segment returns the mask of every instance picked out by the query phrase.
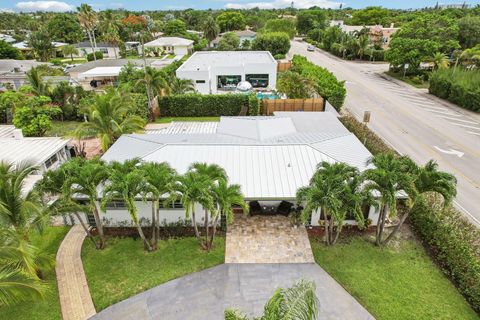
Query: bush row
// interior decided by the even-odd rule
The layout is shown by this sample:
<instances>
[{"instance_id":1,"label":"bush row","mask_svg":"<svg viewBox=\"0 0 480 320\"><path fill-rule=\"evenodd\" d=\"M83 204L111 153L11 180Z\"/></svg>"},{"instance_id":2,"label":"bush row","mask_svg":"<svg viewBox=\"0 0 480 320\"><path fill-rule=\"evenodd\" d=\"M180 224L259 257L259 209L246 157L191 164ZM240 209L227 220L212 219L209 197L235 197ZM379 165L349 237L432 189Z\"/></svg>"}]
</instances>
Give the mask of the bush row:
<instances>
[{"instance_id":1,"label":"bush row","mask_svg":"<svg viewBox=\"0 0 480 320\"><path fill-rule=\"evenodd\" d=\"M301 75L314 81L315 91L321 96L327 99L337 111L340 111L344 103L346 95L346 91L344 81L340 81L330 72L326 69L318 66L310 62L303 56L295 55L292 60L293 64L293 71L300 73Z\"/></svg>"},{"instance_id":2,"label":"bush row","mask_svg":"<svg viewBox=\"0 0 480 320\"><path fill-rule=\"evenodd\" d=\"M456 68L456 70L452 69L443 69L433 72L430 76L430 85L429 92L441 98L446 99L464 108L479 112L480 112L480 70L465 70Z\"/></svg>"},{"instance_id":3,"label":"bush row","mask_svg":"<svg viewBox=\"0 0 480 320\"><path fill-rule=\"evenodd\" d=\"M249 115L258 115L258 99L253 95L231 94L216 95L218 94L205 95L190 93L186 94L159 97L159 103L161 116L170 117L189 117L212 116L237 116L241 113L242 109L247 109Z\"/></svg>"},{"instance_id":4,"label":"bush row","mask_svg":"<svg viewBox=\"0 0 480 320\"><path fill-rule=\"evenodd\" d=\"M476 311L480 313L480 231L462 216L457 210L452 207L443 208L441 200L431 196L419 202L413 207L410 217L411 222L414 229L424 242L428 246L442 269L457 286L459 290L465 297Z\"/></svg>"},{"instance_id":5,"label":"bush row","mask_svg":"<svg viewBox=\"0 0 480 320\"><path fill-rule=\"evenodd\" d=\"M364 143L366 148L374 155L381 153L394 152L383 140L362 123L354 117L350 115L344 115L339 119L346 128L353 133L354 133L357 138Z\"/></svg>"}]
</instances>

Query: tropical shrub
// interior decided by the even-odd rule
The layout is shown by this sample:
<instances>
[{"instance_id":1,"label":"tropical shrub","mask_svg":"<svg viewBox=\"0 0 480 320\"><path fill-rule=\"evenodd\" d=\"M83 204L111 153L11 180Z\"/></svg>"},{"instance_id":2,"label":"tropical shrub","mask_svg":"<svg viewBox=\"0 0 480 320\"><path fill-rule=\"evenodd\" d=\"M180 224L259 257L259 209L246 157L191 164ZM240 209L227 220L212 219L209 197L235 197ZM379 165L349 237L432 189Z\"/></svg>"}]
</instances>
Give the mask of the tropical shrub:
<instances>
[{"instance_id":1,"label":"tropical shrub","mask_svg":"<svg viewBox=\"0 0 480 320\"><path fill-rule=\"evenodd\" d=\"M252 109L259 109L255 104L256 97L254 98L247 95L233 94L227 94L221 95L215 94L207 95L195 94L191 93L189 94L185 94L160 97L159 100L160 111L162 116L171 117L187 117L210 116L236 116L240 114L243 107L249 108L252 103Z\"/></svg>"},{"instance_id":2,"label":"tropical shrub","mask_svg":"<svg viewBox=\"0 0 480 320\"><path fill-rule=\"evenodd\" d=\"M103 53L99 51L96 51L95 54L97 60L103 59ZM87 53L87 61L92 61L94 60L93 53L89 53L88 55Z\"/></svg>"},{"instance_id":3,"label":"tropical shrub","mask_svg":"<svg viewBox=\"0 0 480 320\"><path fill-rule=\"evenodd\" d=\"M13 120L13 124L18 128L20 128L25 136L31 136L40 137L44 135L46 131L51 128L51 121L54 116L61 114L61 109L56 106L51 104L51 99L48 97L41 96L37 97L32 97L26 100L29 102L15 109Z\"/></svg>"},{"instance_id":4,"label":"tropical shrub","mask_svg":"<svg viewBox=\"0 0 480 320\"><path fill-rule=\"evenodd\" d=\"M270 51L272 55L286 54L290 48L290 39L288 34L284 32L270 32L268 33L260 34L253 40L252 45L252 50L261 50Z\"/></svg>"},{"instance_id":5,"label":"tropical shrub","mask_svg":"<svg viewBox=\"0 0 480 320\"><path fill-rule=\"evenodd\" d=\"M340 81L330 72L326 69L309 62L305 57L299 55L295 55L292 60L293 62L293 71L297 72L304 77L313 80L315 91L321 96L327 99L337 111L340 111L344 103L346 95L346 91L344 81Z\"/></svg>"},{"instance_id":6,"label":"tropical shrub","mask_svg":"<svg viewBox=\"0 0 480 320\"><path fill-rule=\"evenodd\" d=\"M476 70L465 70L457 68L458 69L441 69L434 72L430 75L430 85L429 92L437 96L448 100L464 108L479 112L480 112L480 71Z\"/></svg>"},{"instance_id":7,"label":"tropical shrub","mask_svg":"<svg viewBox=\"0 0 480 320\"><path fill-rule=\"evenodd\" d=\"M439 198L431 196L417 203L413 208L410 217L411 222L414 229L424 242L430 249L432 254L440 266L444 271L457 286L459 290L465 297L476 311L480 313L480 231L463 217L455 208L451 207L444 208Z\"/></svg>"},{"instance_id":8,"label":"tropical shrub","mask_svg":"<svg viewBox=\"0 0 480 320\"><path fill-rule=\"evenodd\" d=\"M252 116L256 116L260 114L260 102L256 95L257 94L251 94L248 99L249 108L248 111L248 115Z\"/></svg>"}]
</instances>

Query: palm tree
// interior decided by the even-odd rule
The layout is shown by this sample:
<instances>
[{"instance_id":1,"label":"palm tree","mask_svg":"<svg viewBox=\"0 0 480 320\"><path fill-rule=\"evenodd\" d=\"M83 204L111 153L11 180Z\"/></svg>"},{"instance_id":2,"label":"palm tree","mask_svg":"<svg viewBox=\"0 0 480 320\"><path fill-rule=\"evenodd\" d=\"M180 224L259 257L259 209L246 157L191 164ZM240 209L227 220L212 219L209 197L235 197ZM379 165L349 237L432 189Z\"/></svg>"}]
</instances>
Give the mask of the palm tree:
<instances>
[{"instance_id":1,"label":"palm tree","mask_svg":"<svg viewBox=\"0 0 480 320\"><path fill-rule=\"evenodd\" d=\"M401 192L405 192L408 194L413 195L415 191L410 167L411 163L407 157L398 157L392 153L381 153L369 159L366 164L372 164L376 167L369 169L364 172L364 177L367 182L364 189L369 192L372 191L379 193L380 211L377 223L376 238L376 245L383 245L383 233L386 219L389 214L392 218L396 215L397 209L396 205L397 195Z\"/></svg>"},{"instance_id":2,"label":"palm tree","mask_svg":"<svg viewBox=\"0 0 480 320\"><path fill-rule=\"evenodd\" d=\"M73 55L78 55L79 53L78 49L75 46L71 45L67 45L63 47L62 51L65 57L66 56L70 56L72 63L73 61Z\"/></svg>"},{"instance_id":3,"label":"palm tree","mask_svg":"<svg viewBox=\"0 0 480 320\"><path fill-rule=\"evenodd\" d=\"M49 35L45 30L40 30L32 33L29 37L28 44L33 50L39 60L45 62L51 57L54 51L54 47L52 44L52 40Z\"/></svg>"},{"instance_id":4,"label":"palm tree","mask_svg":"<svg viewBox=\"0 0 480 320\"><path fill-rule=\"evenodd\" d=\"M118 59L116 47L120 44L121 40L117 29L111 28L112 29L108 29L106 33L103 34L103 40L109 43L114 45L114 51L115 59Z\"/></svg>"},{"instance_id":5,"label":"palm tree","mask_svg":"<svg viewBox=\"0 0 480 320\"><path fill-rule=\"evenodd\" d=\"M229 185L226 179L219 179L213 189L214 200L216 205L216 209L214 213L212 224L213 229L211 237L209 242L207 242L207 250L210 250L212 248L214 239L215 238L217 225L222 217L225 217L227 223L231 223L233 220L233 206L240 206L243 210L244 214L248 214L249 208L244 199L244 197L241 191L241 187L237 184Z\"/></svg>"},{"instance_id":6,"label":"palm tree","mask_svg":"<svg viewBox=\"0 0 480 320\"><path fill-rule=\"evenodd\" d=\"M316 288L315 283L302 280L293 285L293 287L285 289L281 288L277 289L265 306L263 315L257 319L260 320L271 320L275 319L290 320L297 319L314 320L318 318L319 302L316 293ZM246 316L239 311L230 309L225 310L225 320L249 320Z\"/></svg>"},{"instance_id":7,"label":"palm tree","mask_svg":"<svg viewBox=\"0 0 480 320\"><path fill-rule=\"evenodd\" d=\"M369 47L369 39L368 35L360 35L358 39L358 44L357 53L360 59L361 60L362 60L364 55L367 51Z\"/></svg>"},{"instance_id":8,"label":"palm tree","mask_svg":"<svg viewBox=\"0 0 480 320\"><path fill-rule=\"evenodd\" d=\"M192 79L180 79L175 76L170 79L171 81L169 85L171 94L182 94L195 91L195 86Z\"/></svg>"},{"instance_id":9,"label":"palm tree","mask_svg":"<svg viewBox=\"0 0 480 320\"><path fill-rule=\"evenodd\" d=\"M424 193L433 192L442 195L444 202L444 206L448 205L456 195L456 178L451 174L444 172L438 170L438 164L433 160L431 160L422 167L418 167L412 160L409 166L411 174L413 175L413 180L414 190L409 195L410 202L409 207L412 208L418 200L422 198ZM386 239L384 243L387 244L395 235L399 230L409 215L411 210L407 210L393 230Z\"/></svg>"},{"instance_id":10,"label":"palm tree","mask_svg":"<svg viewBox=\"0 0 480 320\"><path fill-rule=\"evenodd\" d=\"M39 300L44 298L46 290L46 287L41 282L22 273L18 270L9 270L5 268L0 268L0 307L11 306L22 302L34 300Z\"/></svg>"},{"instance_id":11,"label":"palm tree","mask_svg":"<svg viewBox=\"0 0 480 320\"><path fill-rule=\"evenodd\" d=\"M77 127L76 134L79 136L95 136L100 139L102 150L106 151L110 145L114 143L122 134L137 132L143 130L145 124L145 120L138 116L131 113L131 100L129 96L120 94L117 90L112 88L107 90L106 94L95 96L94 104L90 106L88 121L81 124Z\"/></svg>"},{"instance_id":12,"label":"palm tree","mask_svg":"<svg viewBox=\"0 0 480 320\"><path fill-rule=\"evenodd\" d=\"M431 58L430 61L433 62L434 66L434 69L447 69L449 66L449 61L448 57L444 54L440 52L436 52Z\"/></svg>"},{"instance_id":13,"label":"palm tree","mask_svg":"<svg viewBox=\"0 0 480 320\"><path fill-rule=\"evenodd\" d=\"M153 251L157 249L158 242L160 235L160 223L159 218L160 202L160 198L170 194L170 187L175 178L176 174L175 170L171 168L168 163L147 163L142 166L142 168L146 173L146 177L149 184L156 189L156 192L152 194L152 236L151 243Z\"/></svg>"},{"instance_id":14,"label":"palm tree","mask_svg":"<svg viewBox=\"0 0 480 320\"><path fill-rule=\"evenodd\" d=\"M81 4L80 7L77 7L77 17L80 24L87 34L91 46L94 59L96 62L96 54L95 56L96 48L95 28L98 21L98 17L96 13L89 4Z\"/></svg>"},{"instance_id":15,"label":"palm tree","mask_svg":"<svg viewBox=\"0 0 480 320\"><path fill-rule=\"evenodd\" d=\"M209 42L209 47L211 47L211 43L218 35L220 31L220 29L215 20L212 16L209 16L205 21L203 28L204 35L205 37Z\"/></svg>"},{"instance_id":16,"label":"palm tree","mask_svg":"<svg viewBox=\"0 0 480 320\"><path fill-rule=\"evenodd\" d=\"M32 87L32 93L33 93L38 96L48 96L50 95L52 91L50 85L42 79L42 77L38 70L38 68L34 67L35 68L31 68L31 70L27 72L27 80L28 84Z\"/></svg>"},{"instance_id":17,"label":"palm tree","mask_svg":"<svg viewBox=\"0 0 480 320\"><path fill-rule=\"evenodd\" d=\"M154 120L154 100L159 96L161 96L168 92L169 92L169 85L165 77L163 72L154 68L150 67L145 67L144 74L142 79L138 80L137 84L145 84L147 94L150 114L151 119Z\"/></svg>"},{"instance_id":18,"label":"palm tree","mask_svg":"<svg viewBox=\"0 0 480 320\"><path fill-rule=\"evenodd\" d=\"M108 183L104 189L103 194L102 207L104 208L108 202L115 200L121 200L124 202L134 224L144 244L144 248L148 251L152 251L152 248L142 229L138 215L138 209L136 205L136 201L138 197L145 201L148 195L153 195L157 198L156 189L148 181L146 173L141 167L140 159L134 159L132 160L128 160L123 163L116 162L112 163L109 169L109 179Z\"/></svg>"},{"instance_id":19,"label":"palm tree","mask_svg":"<svg viewBox=\"0 0 480 320\"><path fill-rule=\"evenodd\" d=\"M320 210L324 225L325 233L325 240L327 245L333 245L341 229L345 215L344 207L342 207L342 196L346 191L346 182L358 175L358 171L354 168L343 163L337 163L331 164L324 161L317 166L317 170L311 179L309 186L300 188L297 192L297 202L305 205L302 214L304 221L308 219L314 211ZM337 229L337 235L334 239L333 232L336 225Z\"/></svg>"}]
</instances>

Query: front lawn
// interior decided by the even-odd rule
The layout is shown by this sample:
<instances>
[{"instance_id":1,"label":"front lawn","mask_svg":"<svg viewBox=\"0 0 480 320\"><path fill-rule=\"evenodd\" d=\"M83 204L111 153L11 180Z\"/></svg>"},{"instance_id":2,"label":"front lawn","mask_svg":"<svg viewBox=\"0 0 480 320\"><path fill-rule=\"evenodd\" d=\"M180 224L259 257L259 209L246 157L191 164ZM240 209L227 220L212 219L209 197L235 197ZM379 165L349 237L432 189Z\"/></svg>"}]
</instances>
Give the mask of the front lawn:
<instances>
[{"instance_id":1,"label":"front lawn","mask_svg":"<svg viewBox=\"0 0 480 320\"><path fill-rule=\"evenodd\" d=\"M397 73L390 71L388 71L384 73L396 79L404 82L408 84L417 88L424 89L428 89L429 87L429 83L428 81L424 81L418 77L415 79L408 77L409 76L403 77L403 73Z\"/></svg>"},{"instance_id":2,"label":"front lawn","mask_svg":"<svg viewBox=\"0 0 480 320\"><path fill-rule=\"evenodd\" d=\"M478 315L475 313L449 280L442 273L426 254L422 246L414 239L407 239L392 244L387 248L377 248L370 242L358 236L353 237L332 247L327 247L316 239L311 239L311 243L316 262L332 276L366 308L375 318L380 320L393 319L397 320L406 319L478 319Z\"/></svg>"},{"instance_id":3,"label":"front lawn","mask_svg":"<svg viewBox=\"0 0 480 320\"><path fill-rule=\"evenodd\" d=\"M158 123L169 123L173 121L182 122L198 121L201 122L216 122L220 121L220 117L158 117L155 122Z\"/></svg>"},{"instance_id":4,"label":"front lawn","mask_svg":"<svg viewBox=\"0 0 480 320\"><path fill-rule=\"evenodd\" d=\"M82 259L90 290L97 312L115 303L170 280L198 271L224 263L224 239L220 237L216 239L214 249L208 253L200 249L199 243L194 237L175 239L163 240L159 241L159 249L153 253L147 253L143 251L142 242L131 238L113 238L108 240L107 247L101 251L95 250L90 242L85 241L82 250Z\"/></svg>"},{"instance_id":5,"label":"front lawn","mask_svg":"<svg viewBox=\"0 0 480 320\"><path fill-rule=\"evenodd\" d=\"M21 320L44 319L61 319L61 314L56 276L54 269L53 269L45 273L45 278L48 290L45 300L34 302L26 302L12 307L0 309L0 319ZM69 229L68 227L50 227L44 230L43 236L35 234L31 236L32 243L39 247L42 251L52 255L54 260L59 246Z\"/></svg>"},{"instance_id":6,"label":"front lawn","mask_svg":"<svg viewBox=\"0 0 480 320\"><path fill-rule=\"evenodd\" d=\"M45 136L49 136L66 137L71 135L74 130L78 127L81 122L75 121L52 121L52 128L46 132Z\"/></svg>"}]
</instances>

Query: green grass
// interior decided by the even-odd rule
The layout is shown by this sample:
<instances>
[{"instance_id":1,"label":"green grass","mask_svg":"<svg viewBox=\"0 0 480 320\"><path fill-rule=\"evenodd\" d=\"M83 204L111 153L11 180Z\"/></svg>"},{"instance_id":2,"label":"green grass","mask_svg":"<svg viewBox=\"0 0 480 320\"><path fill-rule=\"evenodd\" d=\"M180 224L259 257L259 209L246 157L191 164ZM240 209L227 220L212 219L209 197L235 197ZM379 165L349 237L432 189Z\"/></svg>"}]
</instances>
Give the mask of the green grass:
<instances>
[{"instance_id":1,"label":"green grass","mask_svg":"<svg viewBox=\"0 0 480 320\"><path fill-rule=\"evenodd\" d=\"M82 250L82 258L84 267L92 296L97 312L113 304L165 282L201 270L224 263L224 238L217 237L214 249L208 253L202 250L194 237L185 238L164 240L160 241L158 251L151 253L144 253L141 241L130 238L113 238L108 240L107 247L101 251L96 251L90 242L85 241Z\"/></svg>"},{"instance_id":2,"label":"green grass","mask_svg":"<svg viewBox=\"0 0 480 320\"><path fill-rule=\"evenodd\" d=\"M427 81L422 81L422 83L419 83L414 81L410 78L407 76L408 77L403 77L403 74L397 73L390 71L388 71L384 73L396 79L404 82L410 85L420 89L428 89L429 87L429 82Z\"/></svg>"},{"instance_id":3,"label":"green grass","mask_svg":"<svg viewBox=\"0 0 480 320\"><path fill-rule=\"evenodd\" d=\"M81 122L73 121L52 121L52 128L46 132L45 136L55 136L62 137L69 136L77 127Z\"/></svg>"},{"instance_id":4,"label":"green grass","mask_svg":"<svg viewBox=\"0 0 480 320\"><path fill-rule=\"evenodd\" d=\"M45 273L45 279L48 289L45 300L34 302L27 302L11 307L3 309L0 309L0 319L19 320L46 319L52 320L61 319L61 313L56 278L54 269L53 269ZM65 227L49 227L44 231L43 235L34 235L31 237L32 243L39 247L43 251L52 255L54 260L59 245L70 228Z\"/></svg>"},{"instance_id":5,"label":"green grass","mask_svg":"<svg viewBox=\"0 0 480 320\"><path fill-rule=\"evenodd\" d=\"M316 262L332 276L349 292L378 320L394 319L396 320L407 319L479 319L477 315L458 292L454 286L442 273L426 254L423 248L416 240L408 239L387 248L377 248L370 242L359 237L352 237L348 242L338 244L333 247L327 247L313 238L311 242Z\"/></svg>"},{"instance_id":6,"label":"green grass","mask_svg":"<svg viewBox=\"0 0 480 320\"><path fill-rule=\"evenodd\" d=\"M189 121L209 122L216 121L216 122L220 121L220 117L159 117L161 118L157 118L155 122L158 123L169 123L173 121L179 121L177 122L184 121L184 122Z\"/></svg>"},{"instance_id":7,"label":"green grass","mask_svg":"<svg viewBox=\"0 0 480 320\"><path fill-rule=\"evenodd\" d=\"M66 64L82 64L87 62L87 59L83 58L74 58L72 62L71 58L65 58L61 60L61 61Z\"/></svg>"}]
</instances>

